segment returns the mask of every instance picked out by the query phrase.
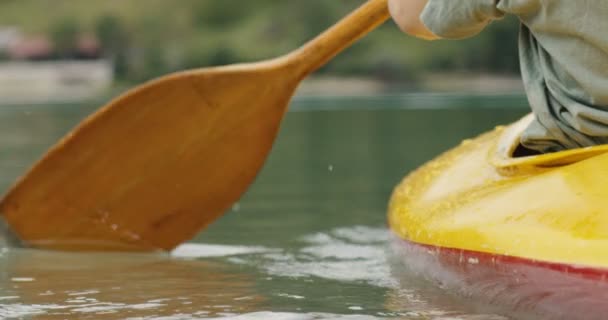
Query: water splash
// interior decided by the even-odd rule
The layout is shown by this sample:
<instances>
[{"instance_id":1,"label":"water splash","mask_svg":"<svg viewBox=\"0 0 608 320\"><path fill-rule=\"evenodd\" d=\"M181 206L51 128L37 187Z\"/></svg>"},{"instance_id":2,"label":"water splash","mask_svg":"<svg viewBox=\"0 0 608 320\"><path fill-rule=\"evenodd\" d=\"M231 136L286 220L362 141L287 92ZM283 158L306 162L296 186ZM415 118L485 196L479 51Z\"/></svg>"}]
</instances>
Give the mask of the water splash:
<instances>
[{"instance_id":1,"label":"water splash","mask_svg":"<svg viewBox=\"0 0 608 320\"><path fill-rule=\"evenodd\" d=\"M4 284L0 290L0 318L34 317L41 315L49 319L62 319L67 316L101 319L148 319L152 320L203 319L224 319L245 320L268 319L286 320L297 319L342 319L346 320L371 319L435 319L439 320L464 319L476 319L455 304L430 302L427 296L408 284L405 288L399 275L393 270L389 245L391 237L385 227L351 226L305 235L288 244L276 247L190 243L178 247L170 256L155 254L73 254L11 248L0 260Z\"/></svg>"}]
</instances>

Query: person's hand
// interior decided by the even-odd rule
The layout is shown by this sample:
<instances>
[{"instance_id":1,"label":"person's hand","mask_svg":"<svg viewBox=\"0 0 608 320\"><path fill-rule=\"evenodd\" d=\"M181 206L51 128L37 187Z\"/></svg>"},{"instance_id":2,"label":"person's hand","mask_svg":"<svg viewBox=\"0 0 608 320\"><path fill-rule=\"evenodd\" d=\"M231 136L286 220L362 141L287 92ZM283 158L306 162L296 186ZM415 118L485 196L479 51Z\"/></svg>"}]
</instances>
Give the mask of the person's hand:
<instances>
[{"instance_id":1,"label":"person's hand","mask_svg":"<svg viewBox=\"0 0 608 320\"><path fill-rule=\"evenodd\" d=\"M428 29L420 20L420 16L427 3L428 0L389 0L389 10L393 19L402 31L406 33L422 39L431 40L437 39L439 38Z\"/></svg>"}]
</instances>

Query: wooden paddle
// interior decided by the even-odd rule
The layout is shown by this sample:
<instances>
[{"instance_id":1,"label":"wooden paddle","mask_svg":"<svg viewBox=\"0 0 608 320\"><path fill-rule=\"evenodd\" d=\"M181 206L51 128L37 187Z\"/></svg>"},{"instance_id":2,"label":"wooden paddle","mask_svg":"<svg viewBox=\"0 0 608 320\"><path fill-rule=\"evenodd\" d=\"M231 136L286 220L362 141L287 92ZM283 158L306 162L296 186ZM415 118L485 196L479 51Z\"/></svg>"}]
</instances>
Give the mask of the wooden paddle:
<instances>
[{"instance_id":1,"label":"wooden paddle","mask_svg":"<svg viewBox=\"0 0 608 320\"><path fill-rule=\"evenodd\" d=\"M89 117L51 149L8 193L0 203L0 211L12 232L27 245L42 248L69 250L169 250L190 238L225 212L244 192L254 179L268 155L291 97L301 80L328 61L340 51L385 21L389 16L386 0L370 0L330 29L299 49L287 55L268 61L180 72L156 80L134 89L111 102Z\"/></svg>"}]
</instances>

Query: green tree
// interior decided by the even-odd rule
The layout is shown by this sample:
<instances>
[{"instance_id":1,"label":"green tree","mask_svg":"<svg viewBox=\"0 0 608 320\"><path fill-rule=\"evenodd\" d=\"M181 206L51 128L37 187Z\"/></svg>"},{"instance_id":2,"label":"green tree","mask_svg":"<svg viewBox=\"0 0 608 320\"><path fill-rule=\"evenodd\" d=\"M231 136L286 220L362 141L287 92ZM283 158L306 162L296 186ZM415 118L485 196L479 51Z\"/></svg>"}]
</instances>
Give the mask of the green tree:
<instances>
[{"instance_id":1,"label":"green tree","mask_svg":"<svg viewBox=\"0 0 608 320\"><path fill-rule=\"evenodd\" d=\"M97 19L95 26L95 33L101 44L104 55L110 58L114 61L114 69L116 77L123 79L128 76L129 68L127 57L129 47L128 34L127 29L122 21L118 16L110 14L104 14Z\"/></svg>"},{"instance_id":2,"label":"green tree","mask_svg":"<svg viewBox=\"0 0 608 320\"><path fill-rule=\"evenodd\" d=\"M97 37L100 41L104 50L105 51L115 55L118 52L126 50L128 43L127 31L122 21L118 16L110 14L106 14L98 17L95 27L95 32Z\"/></svg>"},{"instance_id":3,"label":"green tree","mask_svg":"<svg viewBox=\"0 0 608 320\"><path fill-rule=\"evenodd\" d=\"M52 26L51 32L51 36L56 52L60 58L69 58L72 56L77 43L78 38L80 31L80 27L78 21L70 17L66 17L59 20L56 24Z\"/></svg>"},{"instance_id":4,"label":"green tree","mask_svg":"<svg viewBox=\"0 0 608 320\"><path fill-rule=\"evenodd\" d=\"M194 20L198 27L210 27L216 29L226 28L234 25L246 18L257 5L259 7L261 4L252 1L234 0L208 0L206 1L199 1L194 10Z\"/></svg>"}]
</instances>

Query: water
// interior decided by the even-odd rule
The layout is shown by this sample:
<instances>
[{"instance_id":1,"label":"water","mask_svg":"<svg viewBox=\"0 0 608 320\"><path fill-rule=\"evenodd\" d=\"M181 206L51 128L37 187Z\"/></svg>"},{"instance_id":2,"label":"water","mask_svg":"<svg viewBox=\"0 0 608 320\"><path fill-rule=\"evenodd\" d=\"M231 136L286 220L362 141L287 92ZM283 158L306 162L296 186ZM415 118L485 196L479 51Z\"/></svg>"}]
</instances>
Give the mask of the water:
<instances>
[{"instance_id":1,"label":"water","mask_svg":"<svg viewBox=\"0 0 608 320\"><path fill-rule=\"evenodd\" d=\"M407 95L370 98L300 98L294 103L283 124L280 136L261 174L245 196L226 215L191 241L169 254L80 254L6 248L0 251L0 318L33 319L366 319L505 319L476 303L444 292L432 284L403 273L399 260L390 248L391 237L386 227L386 205L392 189L406 173L464 139L518 118L527 112L523 96L479 96ZM49 146L99 104L81 105L0 106L0 191L4 192Z\"/></svg>"}]
</instances>

